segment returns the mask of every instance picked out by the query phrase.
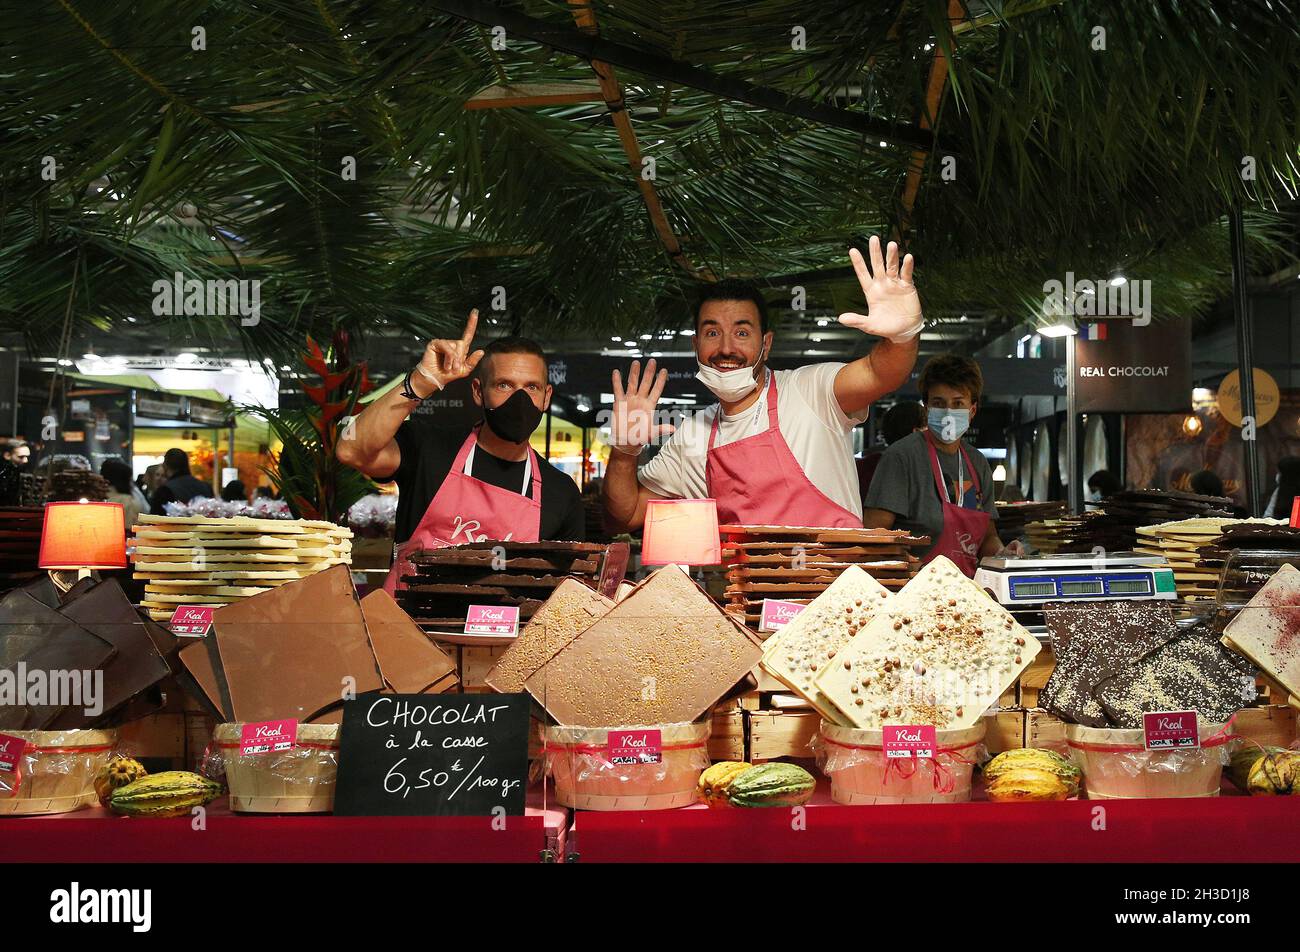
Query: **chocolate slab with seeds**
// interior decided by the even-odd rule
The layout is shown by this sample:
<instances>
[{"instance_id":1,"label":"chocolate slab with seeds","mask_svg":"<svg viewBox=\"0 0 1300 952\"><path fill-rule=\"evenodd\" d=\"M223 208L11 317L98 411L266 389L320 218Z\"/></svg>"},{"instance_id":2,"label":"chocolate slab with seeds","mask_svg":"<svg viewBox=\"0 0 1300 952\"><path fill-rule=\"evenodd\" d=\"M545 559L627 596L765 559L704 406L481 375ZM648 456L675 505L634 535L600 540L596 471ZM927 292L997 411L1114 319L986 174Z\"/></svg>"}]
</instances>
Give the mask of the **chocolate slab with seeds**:
<instances>
[{"instance_id":1,"label":"chocolate slab with seeds","mask_svg":"<svg viewBox=\"0 0 1300 952\"><path fill-rule=\"evenodd\" d=\"M525 680L525 688L561 726L609 727L689 722L700 718L752 670L762 653L758 640L729 616L679 567L670 565L654 572L613 608L581 633Z\"/></svg>"},{"instance_id":2,"label":"chocolate slab with seeds","mask_svg":"<svg viewBox=\"0 0 1300 952\"><path fill-rule=\"evenodd\" d=\"M1172 611L1168 606L1148 601L1127 600L1089 603L1049 603L1044 610L1045 623L1053 640L1057 663L1039 697L1039 705L1065 721L1095 727L1110 727L1110 720L1092 692L1100 681L1120 665L1130 664L1178 636Z\"/></svg>"},{"instance_id":3,"label":"chocolate slab with seeds","mask_svg":"<svg viewBox=\"0 0 1300 952\"><path fill-rule=\"evenodd\" d=\"M524 683L549 659L613 607L615 603L579 580L571 578L563 581L523 628L519 635L485 677L486 683L500 693L518 693L524 690Z\"/></svg>"},{"instance_id":4,"label":"chocolate slab with seeds","mask_svg":"<svg viewBox=\"0 0 1300 952\"><path fill-rule=\"evenodd\" d=\"M1161 646L1134 663L1122 664L1106 673L1093 691L1111 725L1120 729L1142 729L1144 714L1165 711L1196 710L1201 723L1225 723L1238 711L1252 702L1255 696L1254 676L1248 669L1244 671L1242 661L1224 648L1210 630L1197 627Z\"/></svg>"}]
</instances>

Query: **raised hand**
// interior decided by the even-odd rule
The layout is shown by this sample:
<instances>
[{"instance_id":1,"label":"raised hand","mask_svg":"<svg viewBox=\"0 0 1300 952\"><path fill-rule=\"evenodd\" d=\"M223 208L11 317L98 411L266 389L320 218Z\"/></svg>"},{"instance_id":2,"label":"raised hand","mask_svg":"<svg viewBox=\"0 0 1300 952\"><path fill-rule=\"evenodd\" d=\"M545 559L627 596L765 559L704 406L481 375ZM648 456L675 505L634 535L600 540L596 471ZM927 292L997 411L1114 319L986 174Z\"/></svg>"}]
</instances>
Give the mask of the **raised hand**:
<instances>
[{"instance_id":1,"label":"raised hand","mask_svg":"<svg viewBox=\"0 0 1300 952\"><path fill-rule=\"evenodd\" d=\"M870 269L858 249L850 249L849 255L868 304L868 315L850 312L839 315L840 323L902 344L919 335L923 326L921 304L912 277L914 263L912 254L905 255L900 266L898 244L892 240L888 243L887 256L882 256L879 237L872 235L869 241Z\"/></svg>"},{"instance_id":2,"label":"raised hand","mask_svg":"<svg viewBox=\"0 0 1300 952\"><path fill-rule=\"evenodd\" d=\"M619 370L613 371L612 380L614 399L611 424L611 445L626 453L636 455L647 445L660 437L673 433L675 428L669 424L655 424L656 406L667 382L667 369L656 372L656 362L651 358L642 375L640 361L634 361L630 366L625 390Z\"/></svg>"},{"instance_id":3,"label":"raised hand","mask_svg":"<svg viewBox=\"0 0 1300 952\"><path fill-rule=\"evenodd\" d=\"M449 383L465 378L472 373L482 358L484 351L480 349L470 353L469 349L475 335L478 321L478 313L475 308L470 314L463 334L460 339L433 340L427 345L418 368L419 372L441 389Z\"/></svg>"}]
</instances>

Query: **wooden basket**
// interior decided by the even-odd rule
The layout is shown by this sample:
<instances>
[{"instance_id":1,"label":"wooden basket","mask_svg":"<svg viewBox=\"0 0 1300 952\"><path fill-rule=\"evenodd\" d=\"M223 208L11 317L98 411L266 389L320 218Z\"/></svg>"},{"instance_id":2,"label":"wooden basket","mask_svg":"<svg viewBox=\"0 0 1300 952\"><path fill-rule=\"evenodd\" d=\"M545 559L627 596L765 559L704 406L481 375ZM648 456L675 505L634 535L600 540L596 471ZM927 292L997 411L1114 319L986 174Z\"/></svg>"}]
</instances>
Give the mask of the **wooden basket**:
<instances>
[{"instance_id":1,"label":"wooden basket","mask_svg":"<svg viewBox=\"0 0 1300 952\"><path fill-rule=\"evenodd\" d=\"M225 723L217 726L213 739L224 756L230 808L237 812L262 813L328 813L333 809L337 770L339 724L298 724L296 746L288 751L241 756L239 752L242 723Z\"/></svg>"},{"instance_id":2,"label":"wooden basket","mask_svg":"<svg viewBox=\"0 0 1300 952\"><path fill-rule=\"evenodd\" d=\"M1115 730L1067 724L1065 728L1066 741L1072 756L1083 770L1087 799L1169 798L1210 797L1219 795L1223 764L1221 757L1228 739L1221 724L1201 724L1199 728L1202 748L1186 750L1146 751L1143 730Z\"/></svg>"},{"instance_id":3,"label":"wooden basket","mask_svg":"<svg viewBox=\"0 0 1300 952\"><path fill-rule=\"evenodd\" d=\"M544 735L548 771L555 781L556 799L560 805L588 810L611 811L670 809L689 805L695 801L697 784L701 773L710 764L707 749L711 721L696 723L613 728L546 727ZM659 730L663 747L661 762L656 764L612 764L608 756L608 735L611 730L644 730Z\"/></svg>"},{"instance_id":4,"label":"wooden basket","mask_svg":"<svg viewBox=\"0 0 1300 952\"><path fill-rule=\"evenodd\" d=\"M831 797L838 803L852 805L965 802L971 799L971 774L977 762L986 728L982 718L974 727L957 730L936 731L937 750L934 759L905 759L891 761L885 757L882 731L844 727L823 721L820 728L819 755L823 771L831 781Z\"/></svg>"},{"instance_id":5,"label":"wooden basket","mask_svg":"<svg viewBox=\"0 0 1300 952\"><path fill-rule=\"evenodd\" d=\"M31 815L65 813L96 804L97 798L93 785L95 777L110 758L119 737L116 730L26 731L5 732L27 742L15 773L0 773L0 815Z\"/></svg>"}]
</instances>

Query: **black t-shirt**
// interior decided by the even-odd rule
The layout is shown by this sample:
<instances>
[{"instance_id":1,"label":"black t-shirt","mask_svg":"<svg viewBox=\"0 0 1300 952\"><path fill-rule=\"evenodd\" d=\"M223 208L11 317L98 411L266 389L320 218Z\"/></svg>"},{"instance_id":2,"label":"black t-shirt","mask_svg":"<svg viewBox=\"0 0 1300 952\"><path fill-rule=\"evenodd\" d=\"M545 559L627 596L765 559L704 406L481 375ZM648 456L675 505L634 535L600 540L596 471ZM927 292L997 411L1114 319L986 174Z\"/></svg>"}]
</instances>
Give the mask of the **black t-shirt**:
<instances>
[{"instance_id":1,"label":"black t-shirt","mask_svg":"<svg viewBox=\"0 0 1300 952\"><path fill-rule=\"evenodd\" d=\"M214 498L212 486L188 474L174 478L158 487L151 500L151 513L155 515L166 515L165 504L169 502L189 503L194 497Z\"/></svg>"},{"instance_id":2,"label":"black t-shirt","mask_svg":"<svg viewBox=\"0 0 1300 952\"><path fill-rule=\"evenodd\" d=\"M402 424L395 437L401 452L401 463L393 477L399 488L395 540L399 544L412 535L451 468L469 430L449 429L426 417L413 416ZM579 490L570 477L539 456L542 495L540 525L540 540L586 541L585 518ZM516 492L522 488L526 462L502 460L488 453L479 445L474 454L471 476L486 483ZM531 481L526 495L532 496Z\"/></svg>"}]
</instances>

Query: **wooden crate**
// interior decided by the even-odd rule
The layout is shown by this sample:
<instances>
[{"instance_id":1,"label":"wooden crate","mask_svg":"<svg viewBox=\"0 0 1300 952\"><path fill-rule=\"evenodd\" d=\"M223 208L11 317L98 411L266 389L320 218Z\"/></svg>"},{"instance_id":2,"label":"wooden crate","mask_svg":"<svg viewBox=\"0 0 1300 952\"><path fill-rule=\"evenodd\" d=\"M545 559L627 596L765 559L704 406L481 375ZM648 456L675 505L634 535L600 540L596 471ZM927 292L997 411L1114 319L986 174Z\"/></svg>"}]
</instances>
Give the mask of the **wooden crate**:
<instances>
[{"instance_id":1,"label":"wooden crate","mask_svg":"<svg viewBox=\"0 0 1300 952\"><path fill-rule=\"evenodd\" d=\"M141 761L154 761L152 765L146 762L145 766L150 769L183 769L186 765L186 738L185 715L181 713L163 713L147 716L119 728L119 746L124 752Z\"/></svg>"},{"instance_id":2,"label":"wooden crate","mask_svg":"<svg viewBox=\"0 0 1300 952\"><path fill-rule=\"evenodd\" d=\"M491 693L491 689L484 680L489 670L505 652L508 646L493 647L481 646L456 646L456 653L460 683L460 690L465 693Z\"/></svg>"},{"instance_id":3,"label":"wooden crate","mask_svg":"<svg viewBox=\"0 0 1300 952\"><path fill-rule=\"evenodd\" d=\"M1232 732L1248 740L1264 746L1276 746L1287 747L1297 739L1297 712L1293 707L1282 705L1271 705L1264 707L1247 708L1239 712L1232 726Z\"/></svg>"},{"instance_id":4,"label":"wooden crate","mask_svg":"<svg viewBox=\"0 0 1300 952\"><path fill-rule=\"evenodd\" d=\"M1058 718L1044 710L1026 710L1025 724L1024 747L1029 748L1051 749L1061 753L1066 752L1065 731L1065 723Z\"/></svg>"},{"instance_id":5,"label":"wooden crate","mask_svg":"<svg viewBox=\"0 0 1300 952\"><path fill-rule=\"evenodd\" d=\"M716 761L746 761L745 725L746 711L738 707L725 708L719 707L713 714L711 732L708 742L708 751L710 759Z\"/></svg>"},{"instance_id":6,"label":"wooden crate","mask_svg":"<svg viewBox=\"0 0 1300 952\"><path fill-rule=\"evenodd\" d=\"M749 741L748 760L753 763L784 758L809 758L813 756L811 742L816 735L820 724L820 715L813 711L746 711L749 728Z\"/></svg>"},{"instance_id":7,"label":"wooden crate","mask_svg":"<svg viewBox=\"0 0 1300 952\"><path fill-rule=\"evenodd\" d=\"M984 718L986 726L985 746L992 755L1009 750L1024 747L1026 711L1013 708L994 712Z\"/></svg>"}]
</instances>

